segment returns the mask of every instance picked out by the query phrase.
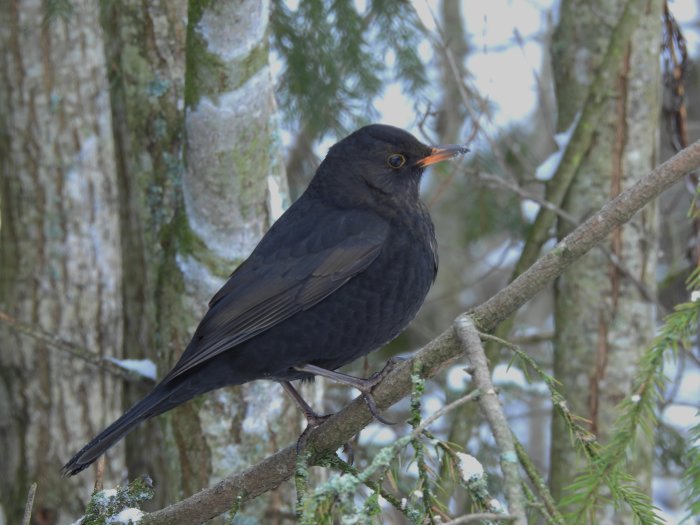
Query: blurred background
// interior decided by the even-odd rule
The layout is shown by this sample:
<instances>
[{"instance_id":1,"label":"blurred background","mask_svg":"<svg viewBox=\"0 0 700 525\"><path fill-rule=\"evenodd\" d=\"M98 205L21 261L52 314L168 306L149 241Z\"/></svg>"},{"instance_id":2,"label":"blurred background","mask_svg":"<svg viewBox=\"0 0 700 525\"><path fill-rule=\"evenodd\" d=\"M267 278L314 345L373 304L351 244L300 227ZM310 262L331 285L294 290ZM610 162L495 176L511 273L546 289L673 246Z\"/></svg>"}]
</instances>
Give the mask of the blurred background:
<instances>
[{"instance_id":1,"label":"blurred background","mask_svg":"<svg viewBox=\"0 0 700 525\"><path fill-rule=\"evenodd\" d=\"M31 524L70 524L82 515L96 479L91 470L66 481L58 469L86 441L148 391L176 361L216 289L255 246L263 232L304 189L330 145L362 125L377 121L405 128L427 144L467 143L471 153L427 172L421 193L436 225L441 267L428 299L410 329L385 348L346 368L348 373L368 376L393 355L409 355L449 327L456 316L485 301L602 205L700 135L700 75L695 64L700 50L699 0L599 0L595 2L520 0L328 0L208 2L107 0L21 0L0 8L0 213L0 524L20 523L30 484L38 483ZM543 371L554 375L572 413L603 444L624 438L622 467L651 499L664 523L700 523L700 460L692 452L699 436L700 356L695 336L679 338L676 350L659 351L660 363L643 383L660 389L651 402L657 420L621 431L622 402L635 394L652 341L675 306L691 300L687 280L700 263L700 222L694 202L698 180L695 174L669 190L576 264L496 332L531 356ZM103 484L114 487L147 472L155 482L156 495L143 509L160 509L253 464L295 440L305 423L275 384L261 382L211 393L143 425L108 453ZM552 396L539 374L502 345L486 345L508 421L558 502L575 492L586 466L563 419L553 416ZM477 458L487 471L492 495L503 500L498 451L478 405L468 403L431 426L435 438ZM444 522L478 507L437 448L428 447L426 453ZM232 523L295 523L295 487L288 483L242 506ZM421 408L425 417L472 389L464 360L427 382ZM390 494L418 509L423 480L409 448L383 481ZM372 423L353 444L355 467L365 468L379 450L410 431L410 426ZM563 511L584 512L590 523L634 523L629 506L614 507L604 486L593 499L560 504ZM319 380L301 389L318 412L335 413L356 395L350 389ZM376 523L410 523L409 516L383 499ZM409 416L408 399L387 411L386 418L404 422ZM312 485L328 480L330 469L313 468ZM369 488L354 497L359 509L372 492Z\"/></svg>"}]
</instances>

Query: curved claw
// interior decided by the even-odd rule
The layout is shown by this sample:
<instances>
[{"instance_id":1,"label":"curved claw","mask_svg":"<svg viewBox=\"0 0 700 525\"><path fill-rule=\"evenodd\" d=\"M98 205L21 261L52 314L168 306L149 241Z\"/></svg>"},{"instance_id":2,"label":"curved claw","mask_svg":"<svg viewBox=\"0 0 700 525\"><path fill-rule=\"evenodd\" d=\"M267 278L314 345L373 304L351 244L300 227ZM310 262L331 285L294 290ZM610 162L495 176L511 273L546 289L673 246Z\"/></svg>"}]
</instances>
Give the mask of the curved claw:
<instances>
[{"instance_id":1,"label":"curved claw","mask_svg":"<svg viewBox=\"0 0 700 525\"><path fill-rule=\"evenodd\" d=\"M370 412L375 419L384 424L389 425L395 425L399 422L393 422L386 419L379 415L378 408L371 394L367 393L363 393L362 396L368 406Z\"/></svg>"},{"instance_id":2,"label":"curved claw","mask_svg":"<svg viewBox=\"0 0 700 525\"><path fill-rule=\"evenodd\" d=\"M354 464L355 454L353 447L351 443L352 442L346 442L343 446L343 450L347 455L348 459L346 461L348 464L352 466Z\"/></svg>"},{"instance_id":3,"label":"curved claw","mask_svg":"<svg viewBox=\"0 0 700 525\"><path fill-rule=\"evenodd\" d=\"M332 414L328 415L321 416L314 414L314 418L310 418L307 414L307 421L308 423L305 429L302 433L297 440L296 447L296 451L297 455L299 455L307 441L311 433L314 429L318 427L326 420L332 416Z\"/></svg>"}]
</instances>

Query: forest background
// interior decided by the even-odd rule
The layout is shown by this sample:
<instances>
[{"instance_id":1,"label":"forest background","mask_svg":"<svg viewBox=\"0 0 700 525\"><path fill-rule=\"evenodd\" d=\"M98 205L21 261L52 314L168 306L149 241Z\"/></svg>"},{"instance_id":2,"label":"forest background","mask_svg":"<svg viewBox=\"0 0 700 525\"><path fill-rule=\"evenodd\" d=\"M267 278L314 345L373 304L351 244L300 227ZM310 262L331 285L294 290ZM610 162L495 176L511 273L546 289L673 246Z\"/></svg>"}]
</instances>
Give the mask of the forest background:
<instances>
[{"instance_id":1,"label":"forest background","mask_svg":"<svg viewBox=\"0 0 700 525\"><path fill-rule=\"evenodd\" d=\"M70 524L84 513L97 479L105 487L123 486L118 498L94 497L89 510L105 515L140 505L147 523L197 523L220 514L219 522L252 523L324 522L454 523L506 513L519 523L699 523L700 499L698 304L694 295L700 258L700 218L696 210L698 120L698 2L683 0L521 1L281 1L36 0L7 2L0 9L0 403L0 523ZM393 355L415 356L379 389L377 398L396 427L373 423L357 401L317 432L315 455L298 460L291 451L304 422L274 383L259 382L206 395L142 426L107 454L104 470L62 480L58 470L76 449L143 395L180 355L213 293L306 184L330 144L363 124L379 121L404 127L427 143L467 143L472 151L464 159L433 170L424 179L423 197L436 223L441 258L439 277L416 321L397 340L346 371L368 376ZM353 391L319 380L301 389L319 412L336 412L351 402ZM609 200L630 193L647 173L655 189L626 211L629 198L616 201L612 213L596 215ZM542 253L561 260L557 271L525 273ZM354 462L332 452L362 429L352 444ZM144 473L153 481L153 491L127 485ZM485 347L460 317L471 311ZM583 231L581 243L556 247L556 242ZM666 185L658 177L671 172L677 183L654 200ZM528 288L504 288L521 273ZM666 169L651 171L688 146Z\"/></svg>"}]
</instances>

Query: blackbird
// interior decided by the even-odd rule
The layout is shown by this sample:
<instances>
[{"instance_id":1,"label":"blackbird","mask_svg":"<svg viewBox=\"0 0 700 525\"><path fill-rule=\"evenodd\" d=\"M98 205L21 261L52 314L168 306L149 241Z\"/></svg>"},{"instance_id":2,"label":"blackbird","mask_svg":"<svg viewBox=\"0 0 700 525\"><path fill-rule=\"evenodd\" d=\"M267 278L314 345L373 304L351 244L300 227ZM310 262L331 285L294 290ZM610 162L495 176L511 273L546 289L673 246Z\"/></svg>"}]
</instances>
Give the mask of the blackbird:
<instances>
[{"instance_id":1,"label":"blackbird","mask_svg":"<svg viewBox=\"0 0 700 525\"><path fill-rule=\"evenodd\" d=\"M279 381L303 411L312 426L322 421L288 382L323 375L360 389L375 417L379 417L370 393L379 376L363 380L334 371L395 338L416 315L435 277L438 263L434 228L426 207L419 199L419 183L425 167L468 151L465 147L453 145L429 147L399 128L375 124L359 129L331 147L303 195L273 224L249 257L234 272L210 302L208 310L176 365L152 391L80 450L62 469L63 475L73 475L83 470L142 421L174 408L200 394L229 385L236 385L259 379Z\"/></svg>"}]
</instances>

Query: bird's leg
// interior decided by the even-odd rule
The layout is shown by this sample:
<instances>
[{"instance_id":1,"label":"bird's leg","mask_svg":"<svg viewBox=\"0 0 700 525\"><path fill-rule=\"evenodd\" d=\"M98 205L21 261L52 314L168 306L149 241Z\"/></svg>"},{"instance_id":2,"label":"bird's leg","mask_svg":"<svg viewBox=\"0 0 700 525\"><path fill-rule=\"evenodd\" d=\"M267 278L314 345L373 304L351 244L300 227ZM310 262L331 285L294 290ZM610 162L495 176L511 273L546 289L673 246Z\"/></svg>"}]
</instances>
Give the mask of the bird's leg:
<instances>
[{"instance_id":1,"label":"bird's leg","mask_svg":"<svg viewBox=\"0 0 700 525\"><path fill-rule=\"evenodd\" d=\"M320 416L311 407L288 381L281 381L280 384L285 391L303 413L307 421L307 426L298 439L296 447L297 454L299 454L307 438L311 431L322 424L327 419L332 416L328 415Z\"/></svg>"},{"instance_id":2,"label":"bird's leg","mask_svg":"<svg viewBox=\"0 0 700 525\"><path fill-rule=\"evenodd\" d=\"M322 416L317 414L307 402L302 397L292 385L287 381L281 381L280 383L284 390L291 398L302 412L307 420L308 426L317 427L331 415L326 415Z\"/></svg>"},{"instance_id":3,"label":"bird's leg","mask_svg":"<svg viewBox=\"0 0 700 525\"><path fill-rule=\"evenodd\" d=\"M332 370L329 370L310 364L294 367L295 370L325 377L339 383L350 386L360 391L373 417L384 424L391 425L397 424L385 419L378 414L378 409L372 394L372 388L381 381L395 365L397 361L391 359L381 372L372 375L369 379L360 378Z\"/></svg>"}]
</instances>

